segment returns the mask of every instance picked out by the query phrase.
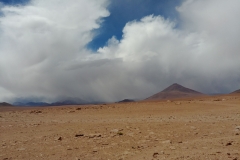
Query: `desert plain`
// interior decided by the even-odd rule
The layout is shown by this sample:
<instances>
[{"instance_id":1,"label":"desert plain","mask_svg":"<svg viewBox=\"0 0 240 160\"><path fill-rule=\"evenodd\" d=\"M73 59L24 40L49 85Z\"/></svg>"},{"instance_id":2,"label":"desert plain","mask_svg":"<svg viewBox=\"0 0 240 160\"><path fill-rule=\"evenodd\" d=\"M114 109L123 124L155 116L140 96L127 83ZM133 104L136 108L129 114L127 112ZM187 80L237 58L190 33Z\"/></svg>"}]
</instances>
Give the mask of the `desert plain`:
<instances>
[{"instance_id":1,"label":"desert plain","mask_svg":"<svg viewBox=\"0 0 240 160\"><path fill-rule=\"evenodd\" d=\"M37 160L41 159L58 160L156 160L169 159L182 160L187 159L196 160L200 159L225 160L240 160L240 94L230 94L232 95L211 96L169 100L132 102L82 106L40 107L29 108L11 107L0 107L0 160Z\"/></svg>"}]
</instances>

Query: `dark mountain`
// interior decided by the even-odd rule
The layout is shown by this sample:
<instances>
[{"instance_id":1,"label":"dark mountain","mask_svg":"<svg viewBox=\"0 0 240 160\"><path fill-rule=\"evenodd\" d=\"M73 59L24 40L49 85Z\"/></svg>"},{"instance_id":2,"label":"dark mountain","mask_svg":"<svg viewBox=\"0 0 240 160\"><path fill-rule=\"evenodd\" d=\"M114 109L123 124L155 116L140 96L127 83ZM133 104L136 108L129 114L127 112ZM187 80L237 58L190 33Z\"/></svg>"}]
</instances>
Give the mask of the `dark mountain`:
<instances>
[{"instance_id":1,"label":"dark mountain","mask_svg":"<svg viewBox=\"0 0 240 160\"><path fill-rule=\"evenodd\" d=\"M116 103L122 103L131 102L135 102L135 100L129 99L125 99Z\"/></svg>"},{"instance_id":2,"label":"dark mountain","mask_svg":"<svg viewBox=\"0 0 240 160\"><path fill-rule=\"evenodd\" d=\"M2 102L1 104L0 102L0 106L5 107L13 106L11 104L4 102Z\"/></svg>"},{"instance_id":3,"label":"dark mountain","mask_svg":"<svg viewBox=\"0 0 240 160\"><path fill-rule=\"evenodd\" d=\"M13 103L14 106L24 106L35 107L40 106L38 107L47 106L56 106L71 105L77 105L92 104L98 104L101 102L91 102L85 101L81 99L77 98L71 98L71 99L60 101L55 102L51 103L42 102L30 101L21 101Z\"/></svg>"},{"instance_id":4,"label":"dark mountain","mask_svg":"<svg viewBox=\"0 0 240 160\"><path fill-rule=\"evenodd\" d=\"M82 105L89 104L93 104L97 103L93 100L91 101L87 101L80 98L73 98L69 97L67 98L62 99L64 100L60 100L56 102L51 103L50 105L52 106L56 106L71 105Z\"/></svg>"},{"instance_id":5,"label":"dark mountain","mask_svg":"<svg viewBox=\"0 0 240 160\"><path fill-rule=\"evenodd\" d=\"M39 106L39 107L44 106L56 106L71 105L77 105L82 103L73 102L75 101L65 100L67 101L62 101L50 103L42 102L15 102L14 105L17 106L30 106L34 107Z\"/></svg>"},{"instance_id":6,"label":"dark mountain","mask_svg":"<svg viewBox=\"0 0 240 160\"><path fill-rule=\"evenodd\" d=\"M237 90L231 93L234 93L232 94L239 93L240 93L240 89L238 90Z\"/></svg>"},{"instance_id":7,"label":"dark mountain","mask_svg":"<svg viewBox=\"0 0 240 160\"><path fill-rule=\"evenodd\" d=\"M69 100L64 100L66 101L61 101L52 103L49 105L53 106L57 106L70 105L76 105L85 104L85 102L83 103L84 102L80 102Z\"/></svg>"},{"instance_id":8,"label":"dark mountain","mask_svg":"<svg viewBox=\"0 0 240 160\"><path fill-rule=\"evenodd\" d=\"M182 98L189 97L200 96L205 95L201 93L196 91L182 86L176 83L172 85L160 92L146 99L147 100L158 100L165 99Z\"/></svg>"},{"instance_id":9,"label":"dark mountain","mask_svg":"<svg viewBox=\"0 0 240 160\"><path fill-rule=\"evenodd\" d=\"M32 107L39 106L48 106L51 104L44 102L16 102L12 104L15 106L34 106Z\"/></svg>"}]
</instances>

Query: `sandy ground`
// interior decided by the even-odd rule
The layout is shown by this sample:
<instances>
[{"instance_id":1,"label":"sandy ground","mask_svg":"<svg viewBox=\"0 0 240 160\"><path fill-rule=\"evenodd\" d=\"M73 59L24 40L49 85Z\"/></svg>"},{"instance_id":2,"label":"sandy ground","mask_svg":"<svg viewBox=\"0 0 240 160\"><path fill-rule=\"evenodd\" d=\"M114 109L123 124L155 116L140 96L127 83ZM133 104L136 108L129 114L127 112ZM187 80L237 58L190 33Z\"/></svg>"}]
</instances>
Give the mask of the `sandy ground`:
<instances>
[{"instance_id":1,"label":"sandy ground","mask_svg":"<svg viewBox=\"0 0 240 160\"><path fill-rule=\"evenodd\" d=\"M189 159L236 160L240 160L240 95L176 100L169 102L165 101L159 102L140 102L117 104L113 104L90 106L73 106L42 108L26 108L18 109L12 108L8 109L4 108L0 108L0 160L21 159L28 160L40 159L63 160L140 160L144 159L148 160L167 159Z\"/></svg>"}]
</instances>

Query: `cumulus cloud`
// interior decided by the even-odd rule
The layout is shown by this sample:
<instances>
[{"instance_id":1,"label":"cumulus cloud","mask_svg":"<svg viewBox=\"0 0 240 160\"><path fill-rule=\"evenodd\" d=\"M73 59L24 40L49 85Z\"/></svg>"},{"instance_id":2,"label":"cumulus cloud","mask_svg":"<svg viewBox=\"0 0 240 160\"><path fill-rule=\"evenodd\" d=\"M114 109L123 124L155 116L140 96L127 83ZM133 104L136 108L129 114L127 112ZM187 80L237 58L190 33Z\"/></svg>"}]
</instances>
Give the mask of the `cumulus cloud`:
<instances>
[{"instance_id":1,"label":"cumulus cloud","mask_svg":"<svg viewBox=\"0 0 240 160\"><path fill-rule=\"evenodd\" d=\"M165 19L160 16L148 16L138 21L129 22L125 27L123 31L123 37L117 46L115 44L99 49L99 53L114 53L116 57L124 59L124 65L127 65L132 69L136 79L143 81L149 87L144 89L144 93L157 92L172 83L177 82L205 93L227 93L239 88L240 82L240 52L239 39L240 33L238 29L240 24L237 16L240 12L240 2L236 0L229 2L222 0L212 0L208 1L194 0L186 0L177 9L180 19L176 23Z\"/></svg>"},{"instance_id":2,"label":"cumulus cloud","mask_svg":"<svg viewBox=\"0 0 240 160\"><path fill-rule=\"evenodd\" d=\"M77 80L72 76L79 73L76 73L69 72L65 69L70 65L84 60L85 55L90 53L84 48L92 39L94 35L93 35L92 31L100 26L102 18L108 16L109 12L105 9L108 3L106 0L71 0L67 1L57 0L44 1L40 0L32 0L30 3L24 6L5 6L1 8L2 15L0 18L0 74L0 87L17 97L38 96L43 96L48 97L62 95L67 95L71 96L80 90ZM5 98L5 92L1 92L1 98Z\"/></svg>"},{"instance_id":3,"label":"cumulus cloud","mask_svg":"<svg viewBox=\"0 0 240 160\"><path fill-rule=\"evenodd\" d=\"M124 28L122 39L118 40L113 36L104 47L98 49L94 54L85 47L94 37L92 30L98 28L103 17L110 15L106 9L107 1L103 0L81 0L77 1L71 0L67 1L55 0L47 1L35 0L25 6L5 6L1 9L4 15L0 19L0 99L23 97L44 97L41 99L50 101L58 97L77 97L90 100L117 101L126 98L145 98L176 82L206 93L229 92L239 88L240 84L240 37L240 22L237 17L240 13L240 2L236 0L227 1L223 0L186 0L177 9L180 19L176 21L172 21L159 16L148 15L139 21L128 22Z\"/></svg>"}]
</instances>

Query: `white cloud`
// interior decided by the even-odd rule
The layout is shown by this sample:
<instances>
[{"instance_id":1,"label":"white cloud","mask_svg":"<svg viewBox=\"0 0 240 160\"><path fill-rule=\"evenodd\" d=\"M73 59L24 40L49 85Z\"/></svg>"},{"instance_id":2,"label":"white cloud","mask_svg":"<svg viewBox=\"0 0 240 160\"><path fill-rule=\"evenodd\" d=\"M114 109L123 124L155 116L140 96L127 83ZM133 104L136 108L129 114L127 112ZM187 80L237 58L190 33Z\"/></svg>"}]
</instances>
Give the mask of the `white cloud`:
<instances>
[{"instance_id":1,"label":"white cloud","mask_svg":"<svg viewBox=\"0 0 240 160\"><path fill-rule=\"evenodd\" d=\"M41 96L55 96L64 94L64 90L66 90L66 95L75 86L63 88L73 81L69 74L64 68L78 60L82 60L88 52L85 47L93 38L92 30L97 28L100 26L101 18L108 16L109 12L106 10L107 2L106 0L67 0L69 1L55 0L46 1L40 0L33 0L25 6L5 6L1 9L4 16L0 17L0 73L1 77L0 82L0 86L11 92L17 96L28 96L32 95Z\"/></svg>"},{"instance_id":2,"label":"white cloud","mask_svg":"<svg viewBox=\"0 0 240 160\"><path fill-rule=\"evenodd\" d=\"M240 84L240 75L239 71L240 67L240 32L238 28L240 27L240 21L238 17L240 13L240 2L236 0L231 1L217 0L187 0L177 9L181 18L177 28L175 23L164 19L160 16L147 16L137 23L136 21L128 23L123 30L123 38L119 43L117 48L114 44L115 51L112 50L112 45L99 49L99 53L104 53L113 52L116 57L121 57L124 61L124 65L133 68L136 78L141 80L149 87L144 89L144 93L149 94L151 90L157 92L172 83L177 82L201 91L206 93L225 92L229 92L238 88ZM145 88L141 86L139 88Z\"/></svg>"},{"instance_id":3,"label":"white cloud","mask_svg":"<svg viewBox=\"0 0 240 160\"><path fill-rule=\"evenodd\" d=\"M8 92L8 97L27 97L31 96L52 98L59 97L78 97L84 99L115 101L125 98L145 98L171 84L176 82L200 91L209 93L220 92L229 92L239 88L240 84L240 30L240 19L236 16L240 15L240 2L236 0L227 1L223 0L186 0L178 9L180 20L173 22L160 16L146 16L139 21L128 22L123 30L123 37L120 41L113 36L105 47L99 49L95 54L85 48L86 44L93 39L92 30L99 27L101 18L109 15L106 9L107 1L92 0L69 1L55 0L48 1L36 0L26 6L16 7L2 7L5 16L0 18L0 89L0 100L5 98L4 93Z\"/></svg>"}]
</instances>

